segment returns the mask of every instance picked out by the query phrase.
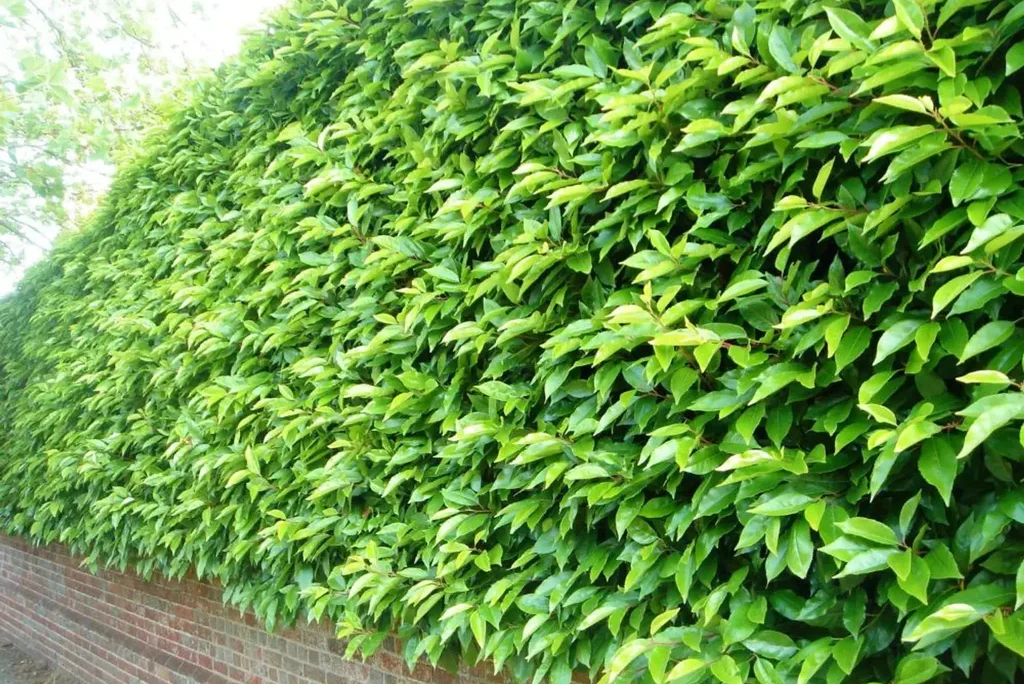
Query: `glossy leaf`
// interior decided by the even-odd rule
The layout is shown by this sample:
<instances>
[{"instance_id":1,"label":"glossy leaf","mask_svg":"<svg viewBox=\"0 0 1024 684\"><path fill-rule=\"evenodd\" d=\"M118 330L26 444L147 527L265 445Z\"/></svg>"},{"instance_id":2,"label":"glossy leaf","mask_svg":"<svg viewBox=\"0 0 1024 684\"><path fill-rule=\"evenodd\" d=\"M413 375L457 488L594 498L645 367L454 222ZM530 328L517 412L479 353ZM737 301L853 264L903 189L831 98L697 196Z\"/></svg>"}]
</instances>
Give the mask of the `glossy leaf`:
<instances>
[{"instance_id":1,"label":"glossy leaf","mask_svg":"<svg viewBox=\"0 0 1024 684\"><path fill-rule=\"evenodd\" d=\"M4 532L40 543L63 542L95 567L108 563L176 577L193 572L218 579L228 601L272 627L313 617L330 623L355 656L390 636L403 645L405 660L490 667L514 681L798 683L860 681L1008 679L1020 547L1024 348L1018 328L1024 286L1022 102L1003 61L1024 29L1014 2L674 3L291 0L233 61L193 85L129 161L90 226L69 234L0 306L0 518Z\"/></svg>"}]
</instances>

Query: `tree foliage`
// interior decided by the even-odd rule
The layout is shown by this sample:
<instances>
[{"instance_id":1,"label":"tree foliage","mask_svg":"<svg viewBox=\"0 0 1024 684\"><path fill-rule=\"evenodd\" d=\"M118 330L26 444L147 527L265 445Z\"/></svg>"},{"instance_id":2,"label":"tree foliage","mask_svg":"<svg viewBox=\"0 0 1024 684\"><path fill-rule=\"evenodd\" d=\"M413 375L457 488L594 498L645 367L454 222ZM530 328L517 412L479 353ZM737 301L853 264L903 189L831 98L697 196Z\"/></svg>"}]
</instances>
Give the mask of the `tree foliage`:
<instances>
[{"instance_id":1,"label":"tree foliage","mask_svg":"<svg viewBox=\"0 0 1024 684\"><path fill-rule=\"evenodd\" d=\"M1024 4L996 0L699 2L311 0L296 2L238 60L207 82L121 176L92 228L65 241L0 308L0 513L9 532L67 544L99 563L220 578L228 601L254 609L269 626L303 616L332 619L355 653L397 633L409 658L488 660L520 677L566 684L575 668L609 681L648 678L658 683L1014 682L1024 655L1024 522L1021 298L1024 213L1019 73L1024 53Z\"/></svg>"},{"instance_id":2,"label":"tree foliage","mask_svg":"<svg viewBox=\"0 0 1024 684\"><path fill-rule=\"evenodd\" d=\"M190 64L182 49L182 27L196 19L195 9L184 3L146 0L0 0L0 147L0 267L18 263L24 246L44 250L57 230L80 222L95 206L97 195L109 185L110 164L125 150L137 143L144 129L158 119L160 97Z\"/></svg>"}]
</instances>

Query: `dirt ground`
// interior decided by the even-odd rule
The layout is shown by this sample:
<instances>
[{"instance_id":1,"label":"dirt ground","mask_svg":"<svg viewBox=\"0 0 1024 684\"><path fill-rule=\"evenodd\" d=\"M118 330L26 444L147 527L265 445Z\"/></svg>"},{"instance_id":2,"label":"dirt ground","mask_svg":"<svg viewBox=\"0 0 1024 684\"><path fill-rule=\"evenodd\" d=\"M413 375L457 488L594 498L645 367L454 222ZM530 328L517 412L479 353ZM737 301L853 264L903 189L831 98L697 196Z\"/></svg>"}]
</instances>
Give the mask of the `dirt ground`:
<instances>
[{"instance_id":1,"label":"dirt ground","mask_svg":"<svg viewBox=\"0 0 1024 684\"><path fill-rule=\"evenodd\" d=\"M20 650L11 643L0 638L0 684L77 684L76 680L56 671L44 662L39 660Z\"/></svg>"}]
</instances>

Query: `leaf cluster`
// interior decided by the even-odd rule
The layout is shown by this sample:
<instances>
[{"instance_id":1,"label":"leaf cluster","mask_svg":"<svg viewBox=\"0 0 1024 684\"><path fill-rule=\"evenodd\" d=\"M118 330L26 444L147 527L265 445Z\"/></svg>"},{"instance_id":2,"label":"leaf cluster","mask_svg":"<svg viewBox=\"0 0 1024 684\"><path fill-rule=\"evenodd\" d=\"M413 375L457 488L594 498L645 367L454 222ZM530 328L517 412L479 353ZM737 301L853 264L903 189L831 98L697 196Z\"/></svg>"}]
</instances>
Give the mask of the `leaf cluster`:
<instances>
[{"instance_id":1,"label":"leaf cluster","mask_svg":"<svg viewBox=\"0 0 1024 684\"><path fill-rule=\"evenodd\" d=\"M519 679L567 684L580 669L603 682L812 684L1016 681L1024 653L1024 495L1022 479L1024 235L1020 68L1024 62L1024 4L1000 0L726 1L298 0L196 94L123 172L92 228L65 240L0 308L0 519L7 530L42 542L61 541L96 563L220 579L228 601L253 610L270 626L302 617L331 619L354 651L372 652L389 633L401 637L408 660L490 662Z\"/></svg>"}]
</instances>

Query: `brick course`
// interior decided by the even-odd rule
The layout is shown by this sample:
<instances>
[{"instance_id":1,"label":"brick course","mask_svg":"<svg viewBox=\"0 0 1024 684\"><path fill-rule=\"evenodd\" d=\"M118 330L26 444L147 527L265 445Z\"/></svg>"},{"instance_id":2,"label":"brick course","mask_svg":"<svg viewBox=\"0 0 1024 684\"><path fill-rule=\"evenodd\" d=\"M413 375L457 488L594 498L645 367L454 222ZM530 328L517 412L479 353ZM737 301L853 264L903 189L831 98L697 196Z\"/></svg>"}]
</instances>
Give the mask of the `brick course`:
<instances>
[{"instance_id":1,"label":"brick course","mask_svg":"<svg viewBox=\"0 0 1024 684\"><path fill-rule=\"evenodd\" d=\"M34 547L22 540L0 535L0 635L87 684L490 684L501 681L481 667L453 674L421 664L411 673L398 653L398 644L391 640L367 662L346 660L329 624L281 628L268 635L252 614L242 614L221 602L219 587L192 579L145 581L133 573L105 570L94 576L61 546Z\"/></svg>"}]
</instances>

